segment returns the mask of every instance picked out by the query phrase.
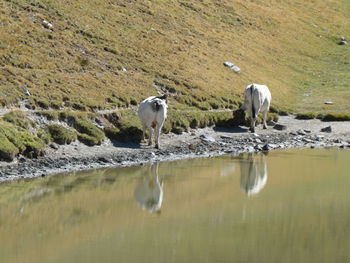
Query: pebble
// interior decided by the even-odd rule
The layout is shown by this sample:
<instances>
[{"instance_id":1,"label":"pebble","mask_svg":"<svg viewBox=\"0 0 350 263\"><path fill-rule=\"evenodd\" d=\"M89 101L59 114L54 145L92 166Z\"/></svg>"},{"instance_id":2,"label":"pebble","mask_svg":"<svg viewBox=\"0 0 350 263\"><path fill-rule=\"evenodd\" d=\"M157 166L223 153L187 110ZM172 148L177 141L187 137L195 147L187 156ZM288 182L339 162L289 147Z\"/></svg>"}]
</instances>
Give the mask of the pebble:
<instances>
[{"instance_id":1,"label":"pebble","mask_svg":"<svg viewBox=\"0 0 350 263\"><path fill-rule=\"evenodd\" d=\"M302 130L298 130L297 133L299 135L306 135L306 133Z\"/></svg>"},{"instance_id":2,"label":"pebble","mask_svg":"<svg viewBox=\"0 0 350 263\"><path fill-rule=\"evenodd\" d=\"M277 130L281 130L280 131L288 129L287 128L287 126L285 125L280 124L276 124L273 128Z\"/></svg>"},{"instance_id":3,"label":"pebble","mask_svg":"<svg viewBox=\"0 0 350 263\"><path fill-rule=\"evenodd\" d=\"M328 132L328 133L332 132L332 130L331 126L328 126L323 128L322 127L321 132Z\"/></svg>"},{"instance_id":4,"label":"pebble","mask_svg":"<svg viewBox=\"0 0 350 263\"><path fill-rule=\"evenodd\" d=\"M211 143L215 142L215 139L213 137L205 135L201 135L200 138L200 139L205 142Z\"/></svg>"}]
</instances>

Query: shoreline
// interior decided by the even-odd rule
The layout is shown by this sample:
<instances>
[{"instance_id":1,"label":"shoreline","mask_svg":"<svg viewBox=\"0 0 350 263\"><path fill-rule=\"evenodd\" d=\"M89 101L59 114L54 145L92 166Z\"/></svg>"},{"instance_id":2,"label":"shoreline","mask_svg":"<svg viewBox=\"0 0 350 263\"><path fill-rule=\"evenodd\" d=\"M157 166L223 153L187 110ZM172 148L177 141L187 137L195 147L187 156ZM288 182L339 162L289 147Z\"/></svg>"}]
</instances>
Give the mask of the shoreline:
<instances>
[{"instance_id":1,"label":"shoreline","mask_svg":"<svg viewBox=\"0 0 350 263\"><path fill-rule=\"evenodd\" d=\"M286 126L286 130L279 131L270 126L264 131L260 124L254 133L249 133L247 127L238 127L226 129L211 127L193 130L180 135L170 134L161 134L160 141L161 150L155 149L142 143L140 145L131 143L117 143L106 139L101 145L90 147L76 141L68 145L61 145L57 149L47 148L45 156L34 159L30 159L19 156L16 161L9 163L0 161L0 183L19 179L32 178L49 175L102 168L141 165L148 163L181 160L185 159L211 157L227 154L238 155L242 153L266 151L278 149L300 148L323 148L334 147L350 149L350 122L322 122L318 120L297 120L292 116L281 116L278 123ZM319 130L328 126L332 127L332 132L323 132Z\"/></svg>"}]
</instances>

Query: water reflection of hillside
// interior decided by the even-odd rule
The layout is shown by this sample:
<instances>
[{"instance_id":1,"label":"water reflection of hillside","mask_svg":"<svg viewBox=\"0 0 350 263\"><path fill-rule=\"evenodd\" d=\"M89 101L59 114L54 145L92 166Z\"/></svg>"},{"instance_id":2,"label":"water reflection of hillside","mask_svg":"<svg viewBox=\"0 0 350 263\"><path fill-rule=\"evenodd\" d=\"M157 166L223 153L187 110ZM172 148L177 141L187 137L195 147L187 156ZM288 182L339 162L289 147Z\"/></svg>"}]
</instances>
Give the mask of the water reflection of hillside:
<instances>
[{"instance_id":1,"label":"water reflection of hillside","mask_svg":"<svg viewBox=\"0 0 350 263\"><path fill-rule=\"evenodd\" d=\"M240 173L241 171L240 180L240 186L243 191L249 196L255 195L261 191L265 187L267 180L267 169L264 154L262 153L255 155L252 153L244 155L240 158Z\"/></svg>"}]
</instances>

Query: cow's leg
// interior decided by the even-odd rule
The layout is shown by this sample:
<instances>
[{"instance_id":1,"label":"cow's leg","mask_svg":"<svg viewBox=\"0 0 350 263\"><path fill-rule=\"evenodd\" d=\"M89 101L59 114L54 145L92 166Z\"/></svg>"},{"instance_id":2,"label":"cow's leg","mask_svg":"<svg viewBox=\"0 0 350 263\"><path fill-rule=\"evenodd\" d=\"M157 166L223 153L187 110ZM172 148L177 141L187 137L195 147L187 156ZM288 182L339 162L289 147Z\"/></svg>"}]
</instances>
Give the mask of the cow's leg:
<instances>
[{"instance_id":1,"label":"cow's leg","mask_svg":"<svg viewBox=\"0 0 350 263\"><path fill-rule=\"evenodd\" d=\"M266 109L263 113L263 128L266 129L267 129L266 119L267 115L267 111L268 112Z\"/></svg>"},{"instance_id":2,"label":"cow's leg","mask_svg":"<svg viewBox=\"0 0 350 263\"><path fill-rule=\"evenodd\" d=\"M254 133L255 131L255 126L256 118L253 118L252 116L251 121L250 131Z\"/></svg>"},{"instance_id":3,"label":"cow's leg","mask_svg":"<svg viewBox=\"0 0 350 263\"><path fill-rule=\"evenodd\" d=\"M158 124L157 123L155 134L155 148L158 149L159 149L159 138L162 126Z\"/></svg>"},{"instance_id":4,"label":"cow's leg","mask_svg":"<svg viewBox=\"0 0 350 263\"><path fill-rule=\"evenodd\" d=\"M143 132L142 136L142 140L145 141L145 136L146 124L144 123L142 123Z\"/></svg>"},{"instance_id":5,"label":"cow's leg","mask_svg":"<svg viewBox=\"0 0 350 263\"><path fill-rule=\"evenodd\" d=\"M149 141L148 145L150 146L152 144L152 140L153 130L152 125L148 125L149 135Z\"/></svg>"}]
</instances>

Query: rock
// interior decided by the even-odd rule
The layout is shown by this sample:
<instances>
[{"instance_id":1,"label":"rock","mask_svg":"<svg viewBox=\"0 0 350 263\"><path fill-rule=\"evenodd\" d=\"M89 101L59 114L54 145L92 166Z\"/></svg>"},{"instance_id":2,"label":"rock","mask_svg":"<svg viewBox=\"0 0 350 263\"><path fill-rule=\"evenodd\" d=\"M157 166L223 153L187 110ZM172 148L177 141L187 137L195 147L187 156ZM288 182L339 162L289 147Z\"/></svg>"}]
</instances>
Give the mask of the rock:
<instances>
[{"instance_id":1,"label":"rock","mask_svg":"<svg viewBox=\"0 0 350 263\"><path fill-rule=\"evenodd\" d=\"M49 146L53 149L57 150L59 148L58 144L57 144L53 142L53 144L52 142Z\"/></svg>"},{"instance_id":2,"label":"rock","mask_svg":"<svg viewBox=\"0 0 350 263\"><path fill-rule=\"evenodd\" d=\"M205 135L201 135L200 138L200 139L205 142L211 143L215 142L215 139L213 137Z\"/></svg>"},{"instance_id":3,"label":"rock","mask_svg":"<svg viewBox=\"0 0 350 263\"><path fill-rule=\"evenodd\" d=\"M275 149L277 146L273 144L265 144L262 149L265 151L268 151L272 149Z\"/></svg>"},{"instance_id":4,"label":"rock","mask_svg":"<svg viewBox=\"0 0 350 263\"><path fill-rule=\"evenodd\" d=\"M105 157L100 157L99 156L98 161L105 163L109 163L111 161Z\"/></svg>"},{"instance_id":5,"label":"rock","mask_svg":"<svg viewBox=\"0 0 350 263\"><path fill-rule=\"evenodd\" d=\"M286 130L287 128L287 126L285 125L279 124L275 124L277 125L274 125L273 129L274 127L274 129L282 131L282 130Z\"/></svg>"},{"instance_id":6,"label":"rock","mask_svg":"<svg viewBox=\"0 0 350 263\"><path fill-rule=\"evenodd\" d=\"M316 138L317 141L322 141L320 140L324 139L324 135L317 135Z\"/></svg>"},{"instance_id":7,"label":"rock","mask_svg":"<svg viewBox=\"0 0 350 263\"><path fill-rule=\"evenodd\" d=\"M294 136L298 135L297 132L293 131L292 130L289 134Z\"/></svg>"},{"instance_id":8,"label":"rock","mask_svg":"<svg viewBox=\"0 0 350 263\"><path fill-rule=\"evenodd\" d=\"M301 129L297 131L297 134L300 135L306 135L306 133L302 130Z\"/></svg>"},{"instance_id":9,"label":"rock","mask_svg":"<svg viewBox=\"0 0 350 263\"><path fill-rule=\"evenodd\" d=\"M328 133L332 132L332 130L331 126L327 126L327 127L321 129L320 131L323 132L328 132Z\"/></svg>"},{"instance_id":10,"label":"rock","mask_svg":"<svg viewBox=\"0 0 350 263\"><path fill-rule=\"evenodd\" d=\"M340 139L336 139L332 142L337 143L342 143L344 142Z\"/></svg>"},{"instance_id":11,"label":"rock","mask_svg":"<svg viewBox=\"0 0 350 263\"><path fill-rule=\"evenodd\" d=\"M301 95L305 97L306 97L310 96L309 95L305 93L303 94Z\"/></svg>"},{"instance_id":12,"label":"rock","mask_svg":"<svg viewBox=\"0 0 350 263\"><path fill-rule=\"evenodd\" d=\"M195 150L196 148L197 147L193 144L191 144L187 147L191 150Z\"/></svg>"},{"instance_id":13,"label":"rock","mask_svg":"<svg viewBox=\"0 0 350 263\"><path fill-rule=\"evenodd\" d=\"M339 42L338 41L338 45L347 45L347 41L343 40Z\"/></svg>"},{"instance_id":14,"label":"rock","mask_svg":"<svg viewBox=\"0 0 350 263\"><path fill-rule=\"evenodd\" d=\"M43 20L42 23L43 27L48 29L52 29L53 27L53 25L46 20Z\"/></svg>"},{"instance_id":15,"label":"rock","mask_svg":"<svg viewBox=\"0 0 350 263\"><path fill-rule=\"evenodd\" d=\"M221 135L220 138L223 139L234 139L232 137L224 135Z\"/></svg>"},{"instance_id":16,"label":"rock","mask_svg":"<svg viewBox=\"0 0 350 263\"><path fill-rule=\"evenodd\" d=\"M24 87L22 87L24 94L28 96L31 96L30 92Z\"/></svg>"},{"instance_id":17,"label":"rock","mask_svg":"<svg viewBox=\"0 0 350 263\"><path fill-rule=\"evenodd\" d=\"M307 129L302 130L306 133L311 133L311 130Z\"/></svg>"},{"instance_id":18,"label":"rock","mask_svg":"<svg viewBox=\"0 0 350 263\"><path fill-rule=\"evenodd\" d=\"M325 104L329 105L333 105L333 102L331 101L326 101Z\"/></svg>"},{"instance_id":19,"label":"rock","mask_svg":"<svg viewBox=\"0 0 350 263\"><path fill-rule=\"evenodd\" d=\"M224 62L224 66L228 67L235 71L236 73L240 72L240 68L236 66L232 63L227 61L228 62Z\"/></svg>"},{"instance_id":20,"label":"rock","mask_svg":"<svg viewBox=\"0 0 350 263\"><path fill-rule=\"evenodd\" d=\"M262 143L262 141L258 138L256 138L255 141L257 143Z\"/></svg>"},{"instance_id":21,"label":"rock","mask_svg":"<svg viewBox=\"0 0 350 263\"><path fill-rule=\"evenodd\" d=\"M313 143L314 141L310 139L306 138L304 138L301 140L307 143Z\"/></svg>"},{"instance_id":22,"label":"rock","mask_svg":"<svg viewBox=\"0 0 350 263\"><path fill-rule=\"evenodd\" d=\"M277 123L272 120L269 120L267 123L268 126L275 126L276 124Z\"/></svg>"},{"instance_id":23,"label":"rock","mask_svg":"<svg viewBox=\"0 0 350 263\"><path fill-rule=\"evenodd\" d=\"M263 145L259 144L258 144L253 148L257 151L262 151L263 149Z\"/></svg>"}]
</instances>

